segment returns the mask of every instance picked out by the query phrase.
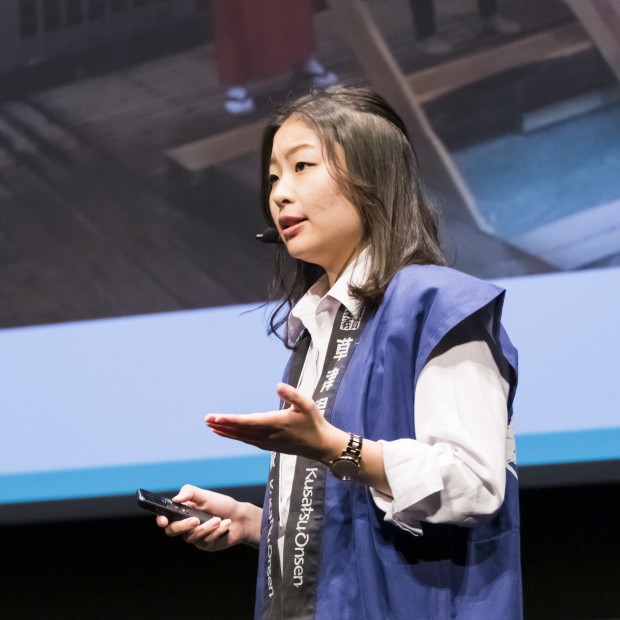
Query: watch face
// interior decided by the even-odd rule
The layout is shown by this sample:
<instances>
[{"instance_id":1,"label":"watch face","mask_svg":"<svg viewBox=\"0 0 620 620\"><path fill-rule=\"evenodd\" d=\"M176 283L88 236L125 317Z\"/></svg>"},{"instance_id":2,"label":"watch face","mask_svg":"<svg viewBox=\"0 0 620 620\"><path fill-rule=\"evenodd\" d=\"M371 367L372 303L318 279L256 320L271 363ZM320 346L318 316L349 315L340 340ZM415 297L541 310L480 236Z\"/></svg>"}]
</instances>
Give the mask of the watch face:
<instances>
[{"instance_id":1,"label":"watch face","mask_svg":"<svg viewBox=\"0 0 620 620\"><path fill-rule=\"evenodd\" d=\"M358 463L351 458L340 458L333 463L331 467L331 471L334 476L342 480L349 480L358 475L360 467Z\"/></svg>"}]
</instances>

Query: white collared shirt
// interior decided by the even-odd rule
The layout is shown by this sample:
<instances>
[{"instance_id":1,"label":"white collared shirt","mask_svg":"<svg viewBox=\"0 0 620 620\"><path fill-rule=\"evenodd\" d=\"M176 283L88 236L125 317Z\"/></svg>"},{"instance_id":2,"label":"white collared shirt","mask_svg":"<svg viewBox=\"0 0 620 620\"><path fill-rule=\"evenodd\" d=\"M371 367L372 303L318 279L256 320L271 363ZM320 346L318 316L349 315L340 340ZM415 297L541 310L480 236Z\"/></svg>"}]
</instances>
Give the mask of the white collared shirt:
<instances>
[{"instance_id":1,"label":"white collared shirt","mask_svg":"<svg viewBox=\"0 0 620 620\"><path fill-rule=\"evenodd\" d=\"M473 341L454 347L430 360L419 375L415 395L415 426L417 439L405 438L393 441L383 441L385 472L392 491L392 498L370 488L375 504L385 512L385 520L416 535L421 534L420 521L473 525L494 514L503 502L508 454L514 461L514 438L511 427L507 430L507 399L509 387L499 372L488 345L481 341ZM362 252L329 290L327 276L322 277L295 306L289 315L289 333L293 339L305 328L309 331L312 339L297 388L305 395L312 397L322 369L333 324L338 309L342 303L355 316L360 309L360 302L349 295L349 282L360 283L365 280L368 261L367 252ZM283 536L290 503L296 456L282 454L280 464L280 536Z\"/></svg>"}]
</instances>

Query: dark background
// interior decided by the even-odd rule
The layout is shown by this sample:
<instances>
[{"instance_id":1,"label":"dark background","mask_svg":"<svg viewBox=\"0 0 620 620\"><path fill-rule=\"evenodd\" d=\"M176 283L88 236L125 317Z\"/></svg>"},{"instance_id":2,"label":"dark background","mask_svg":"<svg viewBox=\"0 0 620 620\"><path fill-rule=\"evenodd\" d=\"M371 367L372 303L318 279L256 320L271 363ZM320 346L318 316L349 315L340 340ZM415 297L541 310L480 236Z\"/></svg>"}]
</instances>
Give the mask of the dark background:
<instances>
[{"instance_id":1,"label":"dark background","mask_svg":"<svg viewBox=\"0 0 620 620\"><path fill-rule=\"evenodd\" d=\"M252 548L239 546L216 554L202 553L178 539L168 539L149 515L134 517L4 527L0 529L2 576L0 583L1 617L7 620L143 618L199 618L246 619L252 617L258 552ZM611 619L620 617L619 569L620 543L617 528L620 505L620 483L525 489L521 491L522 554L525 620Z\"/></svg>"}]
</instances>

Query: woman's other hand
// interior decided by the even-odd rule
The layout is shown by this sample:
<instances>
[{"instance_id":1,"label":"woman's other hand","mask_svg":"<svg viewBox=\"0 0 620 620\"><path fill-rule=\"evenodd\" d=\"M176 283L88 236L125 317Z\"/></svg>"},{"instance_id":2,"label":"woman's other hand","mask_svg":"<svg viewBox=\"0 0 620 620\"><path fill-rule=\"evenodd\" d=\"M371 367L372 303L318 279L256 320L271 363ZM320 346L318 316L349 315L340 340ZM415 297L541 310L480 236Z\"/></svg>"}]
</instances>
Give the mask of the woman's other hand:
<instances>
[{"instance_id":1,"label":"woman's other hand","mask_svg":"<svg viewBox=\"0 0 620 620\"><path fill-rule=\"evenodd\" d=\"M259 543L262 509L252 504L245 502L239 502L231 497L190 485L184 485L176 496L171 499L175 502L185 504L192 508L212 514L212 518L200 525L198 518L191 518L178 521L169 521L166 517L161 515L157 517L157 525L163 528L168 536L177 536L182 535L186 541L205 551L218 551L242 543L257 547Z\"/></svg>"}]
</instances>

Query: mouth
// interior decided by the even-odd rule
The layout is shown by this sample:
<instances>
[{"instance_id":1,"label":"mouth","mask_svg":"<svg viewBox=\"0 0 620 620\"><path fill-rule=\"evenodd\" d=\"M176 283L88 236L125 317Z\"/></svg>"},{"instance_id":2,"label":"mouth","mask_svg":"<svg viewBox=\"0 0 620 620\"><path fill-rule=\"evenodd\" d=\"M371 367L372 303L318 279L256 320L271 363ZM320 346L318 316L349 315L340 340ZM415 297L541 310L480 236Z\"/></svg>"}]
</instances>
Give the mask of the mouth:
<instances>
[{"instance_id":1,"label":"mouth","mask_svg":"<svg viewBox=\"0 0 620 620\"><path fill-rule=\"evenodd\" d=\"M283 235L288 236L295 234L298 230L300 225L308 219L304 217L287 216L283 215L277 220Z\"/></svg>"}]
</instances>

